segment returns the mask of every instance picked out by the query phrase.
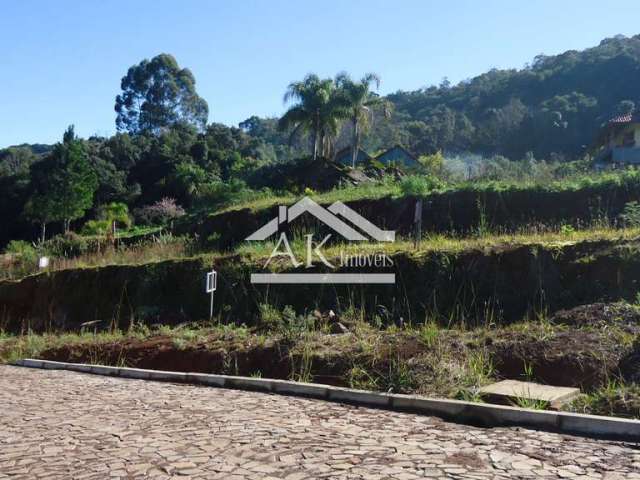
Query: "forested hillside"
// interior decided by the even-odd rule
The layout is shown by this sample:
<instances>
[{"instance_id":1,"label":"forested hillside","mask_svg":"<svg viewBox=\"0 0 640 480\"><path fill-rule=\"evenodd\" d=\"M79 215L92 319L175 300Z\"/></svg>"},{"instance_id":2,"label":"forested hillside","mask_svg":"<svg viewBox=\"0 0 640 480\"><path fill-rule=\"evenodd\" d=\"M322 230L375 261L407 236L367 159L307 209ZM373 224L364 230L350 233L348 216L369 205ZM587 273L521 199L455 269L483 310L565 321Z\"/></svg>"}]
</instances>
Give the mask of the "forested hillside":
<instances>
[{"instance_id":1,"label":"forested hillside","mask_svg":"<svg viewBox=\"0 0 640 480\"><path fill-rule=\"evenodd\" d=\"M401 91L387 96L395 108L389 121L378 120L364 140L365 146L372 151L397 143L404 145L416 155L441 151L452 153L471 152L487 155L499 154L514 160L522 159L529 151L538 159L572 160L589 153L597 128L613 115L630 112L640 100L640 35L629 38L620 36L603 40L598 46L581 51L571 50L555 56L538 55L523 69L493 70L453 86L446 79L438 86L432 86L416 91ZM253 117L245 125L251 133L269 142L282 140L274 134L276 121ZM349 131L343 131L337 148L343 147L349 137Z\"/></svg>"},{"instance_id":2,"label":"forested hillside","mask_svg":"<svg viewBox=\"0 0 640 480\"><path fill-rule=\"evenodd\" d=\"M200 208L212 209L258 193L265 195L284 186L269 179L287 177L287 164L315 156L331 158L334 152L348 146L361 145L371 153L401 143L417 157L441 151L446 155L470 153L494 158L493 163L503 169L509 162L504 157L531 167L536 159L561 163L586 157L598 127L613 114L630 112L640 100L640 35L631 38L619 37L603 40L597 47L550 56L539 55L524 69L494 70L452 86L448 81L413 92L400 91L382 98L375 94L380 79L372 73L359 82L342 73L333 80L310 75L289 85L286 95L297 100L281 119L252 117L234 127L206 123L209 106L196 92L196 81L189 69L180 67L174 57L165 53L130 67L121 83L122 92L115 100L117 134L110 137L77 138L71 128L57 146L23 145L0 149L0 246L15 238L32 239L49 223L54 234L72 227L96 233L96 224L84 225L92 218L106 223L110 204L124 204L137 221L148 220L149 213L164 209L167 215ZM325 118L313 120L314 102L324 98ZM300 193L307 185L301 183L290 188ZM354 135L354 125L358 125L358 135ZM494 172L490 178L502 178ZM51 179L65 179L56 184Z\"/></svg>"},{"instance_id":3,"label":"forested hillside","mask_svg":"<svg viewBox=\"0 0 640 480\"><path fill-rule=\"evenodd\" d=\"M370 142L376 146L383 142L395 141L405 144L417 154L439 150L451 152L470 151L487 154L500 154L513 159L521 159L530 150L536 158L547 158L555 154L569 160L583 155L591 144L598 127L612 115L632 111L640 99L640 35L629 38L621 36L603 40L598 46L581 51L572 50L556 56L539 55L524 69L494 70L452 86L445 80L438 86L410 92L398 92L389 96L397 109L391 125L379 125L372 133Z\"/></svg>"}]
</instances>

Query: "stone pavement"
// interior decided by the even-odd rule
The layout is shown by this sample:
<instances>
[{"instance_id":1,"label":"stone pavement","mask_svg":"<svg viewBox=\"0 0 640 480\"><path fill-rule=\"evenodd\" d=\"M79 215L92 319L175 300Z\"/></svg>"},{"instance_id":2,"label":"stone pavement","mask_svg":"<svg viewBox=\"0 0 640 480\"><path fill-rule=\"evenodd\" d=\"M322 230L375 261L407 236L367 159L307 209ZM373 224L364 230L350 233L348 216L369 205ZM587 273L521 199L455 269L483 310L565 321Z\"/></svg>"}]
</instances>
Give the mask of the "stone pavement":
<instances>
[{"instance_id":1,"label":"stone pavement","mask_svg":"<svg viewBox=\"0 0 640 480\"><path fill-rule=\"evenodd\" d=\"M640 446L512 428L482 429L450 423L431 417L349 406L315 400L195 386L112 378L61 371L0 366L0 478L51 479L165 478L258 479L276 478L293 480L322 478L359 479L467 478L471 479L502 478L621 478L640 479Z\"/></svg>"}]
</instances>

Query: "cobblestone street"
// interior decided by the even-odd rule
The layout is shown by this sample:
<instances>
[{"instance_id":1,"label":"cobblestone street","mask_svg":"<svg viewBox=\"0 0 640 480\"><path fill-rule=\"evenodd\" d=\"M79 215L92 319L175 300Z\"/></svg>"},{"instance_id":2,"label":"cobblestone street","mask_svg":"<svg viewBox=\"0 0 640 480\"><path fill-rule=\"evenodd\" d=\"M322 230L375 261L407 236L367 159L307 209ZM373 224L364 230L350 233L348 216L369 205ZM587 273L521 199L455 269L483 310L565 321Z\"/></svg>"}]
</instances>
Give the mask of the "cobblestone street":
<instances>
[{"instance_id":1,"label":"cobblestone street","mask_svg":"<svg viewBox=\"0 0 640 480\"><path fill-rule=\"evenodd\" d=\"M1 366L0 371L0 478L49 479L167 478L175 476L182 478L254 479L277 478L291 480L321 478L367 479L460 478L640 478L640 451L632 445L511 428L483 429L443 422L437 418L341 405L322 401L194 386L120 379L58 371Z\"/></svg>"}]
</instances>

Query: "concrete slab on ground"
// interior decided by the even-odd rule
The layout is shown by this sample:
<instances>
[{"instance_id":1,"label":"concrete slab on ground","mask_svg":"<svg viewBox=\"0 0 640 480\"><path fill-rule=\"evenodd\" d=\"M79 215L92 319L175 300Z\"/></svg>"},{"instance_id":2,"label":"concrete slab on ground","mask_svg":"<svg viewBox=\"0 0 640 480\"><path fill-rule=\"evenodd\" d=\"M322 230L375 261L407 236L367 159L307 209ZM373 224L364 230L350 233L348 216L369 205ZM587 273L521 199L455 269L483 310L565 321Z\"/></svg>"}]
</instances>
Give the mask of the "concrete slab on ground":
<instances>
[{"instance_id":1,"label":"concrete slab on ground","mask_svg":"<svg viewBox=\"0 0 640 480\"><path fill-rule=\"evenodd\" d=\"M514 401L518 399L522 399L534 401L547 401L552 408L556 408L575 399L580 393L579 388L567 387L560 387L513 380L504 380L499 382L483 387L478 392L484 397L489 397L498 400L503 400Z\"/></svg>"}]
</instances>

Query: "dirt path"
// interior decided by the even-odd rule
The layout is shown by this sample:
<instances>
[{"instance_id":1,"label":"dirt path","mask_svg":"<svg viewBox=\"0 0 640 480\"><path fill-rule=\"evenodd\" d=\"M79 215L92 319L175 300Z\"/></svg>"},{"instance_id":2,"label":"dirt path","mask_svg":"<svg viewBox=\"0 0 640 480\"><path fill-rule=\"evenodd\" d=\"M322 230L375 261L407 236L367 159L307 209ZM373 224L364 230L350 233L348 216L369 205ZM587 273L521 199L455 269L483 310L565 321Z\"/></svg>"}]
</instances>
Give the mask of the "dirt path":
<instances>
[{"instance_id":1,"label":"dirt path","mask_svg":"<svg viewBox=\"0 0 640 480\"><path fill-rule=\"evenodd\" d=\"M66 372L0 366L0 478L50 479L163 478L179 475L193 478L248 479L285 478L290 480L307 478L406 479L429 477L468 478L640 478L640 450L631 445L512 428L482 429L443 422L437 418L347 406L314 400L193 386L119 379Z\"/></svg>"}]
</instances>

